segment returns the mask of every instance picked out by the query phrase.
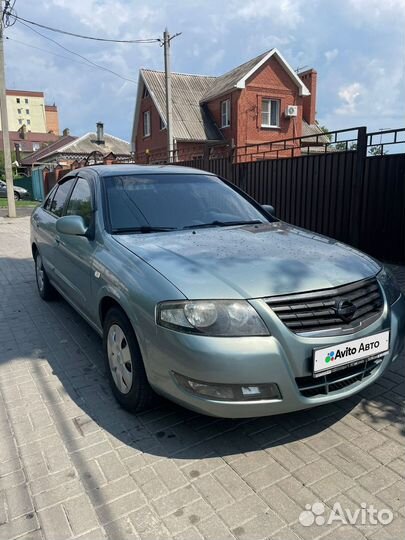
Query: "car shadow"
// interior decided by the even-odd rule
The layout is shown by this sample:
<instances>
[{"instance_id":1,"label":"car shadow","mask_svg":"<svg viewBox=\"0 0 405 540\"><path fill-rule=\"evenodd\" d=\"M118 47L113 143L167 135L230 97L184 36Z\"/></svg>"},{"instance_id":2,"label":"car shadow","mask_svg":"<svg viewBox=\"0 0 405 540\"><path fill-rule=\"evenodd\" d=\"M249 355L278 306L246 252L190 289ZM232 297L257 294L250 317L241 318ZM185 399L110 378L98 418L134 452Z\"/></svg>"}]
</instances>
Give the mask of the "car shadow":
<instances>
[{"instance_id":1,"label":"car shadow","mask_svg":"<svg viewBox=\"0 0 405 540\"><path fill-rule=\"evenodd\" d=\"M156 457L169 457L184 460L195 460L208 457L219 457L230 460L239 455L286 445L298 456L300 441L313 439L330 429L339 437L344 430L357 430L348 419L354 417L376 428L392 422L403 435L400 421L402 397L398 394L389 395L390 390L397 385L396 372L404 368L398 362L376 383L357 395L346 400L300 412L274 416L236 420L213 418L194 413L160 397L155 408L140 414L131 414L121 408L112 396L103 365L101 339L60 296L50 303L43 302L36 292L33 262L28 259L2 259L1 264L13 277L13 288L3 289L3 301L8 310L6 323L13 328L12 337L3 341L0 356L0 364L9 363L17 365L25 358L29 360L29 368L35 383L44 399L51 402L58 429L65 440L89 435L100 428L108 433L116 446L127 446Z\"/></svg>"}]
</instances>

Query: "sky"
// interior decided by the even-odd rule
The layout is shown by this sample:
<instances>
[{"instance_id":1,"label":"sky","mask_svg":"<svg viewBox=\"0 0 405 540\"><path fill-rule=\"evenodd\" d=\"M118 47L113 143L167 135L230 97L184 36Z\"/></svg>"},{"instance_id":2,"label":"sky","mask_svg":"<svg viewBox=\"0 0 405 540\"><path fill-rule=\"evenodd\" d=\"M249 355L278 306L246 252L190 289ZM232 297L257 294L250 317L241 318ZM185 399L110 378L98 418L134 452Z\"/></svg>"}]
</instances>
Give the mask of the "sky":
<instances>
[{"instance_id":1,"label":"sky","mask_svg":"<svg viewBox=\"0 0 405 540\"><path fill-rule=\"evenodd\" d=\"M172 43L172 70L185 73L220 75L264 51L277 47L293 68L313 67L318 73L317 119L331 130L365 125L371 130L405 127L405 0L34 0L16 0L15 9L20 17L71 32L112 39L160 38L166 26L171 34L182 32ZM6 78L8 88L44 91L47 103L57 103L61 129L66 128L78 136L95 129L96 121L104 121L106 132L130 140L139 68L163 69L163 48L157 44L113 44L78 39L36 28L42 34L131 81L124 80L104 70L95 68L19 23L5 30Z\"/></svg>"}]
</instances>

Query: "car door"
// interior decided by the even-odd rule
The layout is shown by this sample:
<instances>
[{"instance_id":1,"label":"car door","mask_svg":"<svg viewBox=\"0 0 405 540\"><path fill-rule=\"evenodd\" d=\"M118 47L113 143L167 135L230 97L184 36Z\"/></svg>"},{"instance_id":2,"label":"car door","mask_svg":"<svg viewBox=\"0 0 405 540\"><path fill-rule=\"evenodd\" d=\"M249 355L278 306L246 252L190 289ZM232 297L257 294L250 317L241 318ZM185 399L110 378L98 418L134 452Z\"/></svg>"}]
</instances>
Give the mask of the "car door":
<instances>
[{"instance_id":1,"label":"car door","mask_svg":"<svg viewBox=\"0 0 405 540\"><path fill-rule=\"evenodd\" d=\"M71 190L76 180L76 177L65 177L60 183L56 185L45 200L44 204L33 215L32 220L34 239L41 255L44 266L50 280L59 286L61 282L59 270L56 266L57 257L56 224L57 219L63 215L64 208Z\"/></svg>"},{"instance_id":2,"label":"car door","mask_svg":"<svg viewBox=\"0 0 405 540\"><path fill-rule=\"evenodd\" d=\"M94 228L94 201L93 186L90 179L79 176L71 192L65 208L64 215L78 215L82 217L89 231L89 236L79 236L64 234L57 231L57 269L60 274L62 290L77 308L85 314L90 315L91 295L91 273L93 262L95 246L92 232Z\"/></svg>"}]
</instances>

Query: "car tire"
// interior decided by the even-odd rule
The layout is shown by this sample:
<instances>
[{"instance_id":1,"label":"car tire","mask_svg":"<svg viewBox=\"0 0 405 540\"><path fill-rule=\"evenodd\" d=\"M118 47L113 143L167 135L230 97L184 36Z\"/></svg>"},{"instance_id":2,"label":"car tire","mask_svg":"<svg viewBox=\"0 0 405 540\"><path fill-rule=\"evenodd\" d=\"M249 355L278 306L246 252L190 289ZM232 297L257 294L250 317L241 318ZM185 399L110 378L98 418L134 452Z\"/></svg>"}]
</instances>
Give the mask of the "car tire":
<instances>
[{"instance_id":1,"label":"car tire","mask_svg":"<svg viewBox=\"0 0 405 540\"><path fill-rule=\"evenodd\" d=\"M44 268L41 255L37 250L34 256L36 281L39 294L42 299L46 301L49 301L53 299L55 294L55 290L51 284Z\"/></svg>"},{"instance_id":2,"label":"car tire","mask_svg":"<svg viewBox=\"0 0 405 540\"><path fill-rule=\"evenodd\" d=\"M20 199L20 194L18 192L14 192L14 199L15 201L19 201Z\"/></svg>"},{"instance_id":3,"label":"car tire","mask_svg":"<svg viewBox=\"0 0 405 540\"><path fill-rule=\"evenodd\" d=\"M155 404L156 395L149 384L138 342L132 325L125 313L120 308L111 308L106 315L103 327L103 346L106 369L113 394L122 407L131 412L140 412L150 408Z\"/></svg>"}]
</instances>

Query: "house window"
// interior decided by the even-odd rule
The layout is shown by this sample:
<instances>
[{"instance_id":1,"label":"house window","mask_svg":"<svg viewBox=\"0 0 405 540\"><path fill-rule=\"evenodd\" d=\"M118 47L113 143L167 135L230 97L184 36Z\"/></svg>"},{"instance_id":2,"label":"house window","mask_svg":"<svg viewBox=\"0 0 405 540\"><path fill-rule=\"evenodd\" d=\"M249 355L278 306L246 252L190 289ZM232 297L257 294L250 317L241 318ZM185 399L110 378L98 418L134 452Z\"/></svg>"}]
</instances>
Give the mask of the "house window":
<instances>
[{"instance_id":1,"label":"house window","mask_svg":"<svg viewBox=\"0 0 405 540\"><path fill-rule=\"evenodd\" d=\"M22 125L23 121L22 123L22 119L18 119L19 126L20 125Z\"/></svg>"},{"instance_id":2,"label":"house window","mask_svg":"<svg viewBox=\"0 0 405 540\"><path fill-rule=\"evenodd\" d=\"M262 121L261 123L262 127L279 127L280 113L280 101L272 99L262 99Z\"/></svg>"},{"instance_id":3,"label":"house window","mask_svg":"<svg viewBox=\"0 0 405 540\"><path fill-rule=\"evenodd\" d=\"M26 114L29 115L30 114L30 110L28 109L26 109Z\"/></svg>"},{"instance_id":4,"label":"house window","mask_svg":"<svg viewBox=\"0 0 405 540\"><path fill-rule=\"evenodd\" d=\"M32 145L33 151L38 151L40 148L40 144L38 143L33 143L33 147Z\"/></svg>"},{"instance_id":5,"label":"house window","mask_svg":"<svg viewBox=\"0 0 405 540\"><path fill-rule=\"evenodd\" d=\"M160 130L165 130L166 128L166 126L161 116L160 119Z\"/></svg>"},{"instance_id":6,"label":"house window","mask_svg":"<svg viewBox=\"0 0 405 540\"><path fill-rule=\"evenodd\" d=\"M143 133L144 137L149 137L151 134L151 128L150 115L150 111L145 111L143 114Z\"/></svg>"},{"instance_id":7,"label":"house window","mask_svg":"<svg viewBox=\"0 0 405 540\"><path fill-rule=\"evenodd\" d=\"M20 107L18 110L17 108L17 113L20 114L22 114L22 110Z\"/></svg>"},{"instance_id":8,"label":"house window","mask_svg":"<svg viewBox=\"0 0 405 540\"><path fill-rule=\"evenodd\" d=\"M25 98L25 104L28 104L29 101L28 98Z\"/></svg>"},{"instance_id":9,"label":"house window","mask_svg":"<svg viewBox=\"0 0 405 540\"><path fill-rule=\"evenodd\" d=\"M29 119L27 119L27 125L30 125L31 124L31 120Z\"/></svg>"},{"instance_id":10,"label":"house window","mask_svg":"<svg viewBox=\"0 0 405 540\"><path fill-rule=\"evenodd\" d=\"M143 93L142 97L145 98L149 96L149 92L146 86L145 85L143 89Z\"/></svg>"},{"instance_id":11,"label":"house window","mask_svg":"<svg viewBox=\"0 0 405 540\"><path fill-rule=\"evenodd\" d=\"M222 128L231 126L230 125L230 99L228 99L221 102L221 126Z\"/></svg>"},{"instance_id":12,"label":"house window","mask_svg":"<svg viewBox=\"0 0 405 540\"><path fill-rule=\"evenodd\" d=\"M19 104L20 104L20 98L16 98L16 103Z\"/></svg>"}]
</instances>

